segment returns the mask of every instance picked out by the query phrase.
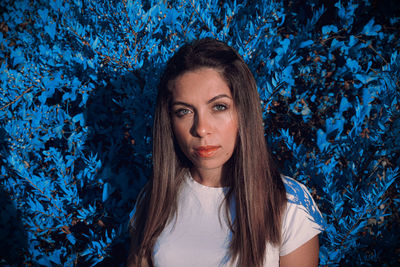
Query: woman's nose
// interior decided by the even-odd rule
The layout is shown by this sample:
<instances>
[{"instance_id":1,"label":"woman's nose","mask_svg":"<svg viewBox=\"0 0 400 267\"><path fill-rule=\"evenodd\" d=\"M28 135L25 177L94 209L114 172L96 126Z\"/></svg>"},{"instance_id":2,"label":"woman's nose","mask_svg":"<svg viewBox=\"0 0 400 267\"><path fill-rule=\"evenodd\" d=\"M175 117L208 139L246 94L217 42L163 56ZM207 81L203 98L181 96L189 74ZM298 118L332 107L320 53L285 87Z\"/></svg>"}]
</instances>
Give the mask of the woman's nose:
<instances>
[{"instance_id":1,"label":"woman's nose","mask_svg":"<svg viewBox=\"0 0 400 267\"><path fill-rule=\"evenodd\" d=\"M194 118L193 127L192 125L191 133L193 136L200 137L204 137L209 134L210 134L212 129L210 118L209 118L204 114L196 114Z\"/></svg>"}]
</instances>

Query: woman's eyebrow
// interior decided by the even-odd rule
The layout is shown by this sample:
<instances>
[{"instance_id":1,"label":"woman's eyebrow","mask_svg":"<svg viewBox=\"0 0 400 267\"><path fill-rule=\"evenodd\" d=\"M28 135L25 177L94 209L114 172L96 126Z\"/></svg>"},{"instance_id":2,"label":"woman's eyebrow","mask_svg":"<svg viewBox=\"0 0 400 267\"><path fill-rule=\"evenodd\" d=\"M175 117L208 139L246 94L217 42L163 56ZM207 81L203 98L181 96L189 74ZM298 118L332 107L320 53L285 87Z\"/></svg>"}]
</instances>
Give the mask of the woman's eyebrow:
<instances>
[{"instance_id":1,"label":"woman's eyebrow","mask_svg":"<svg viewBox=\"0 0 400 267\"><path fill-rule=\"evenodd\" d=\"M207 101L207 104L209 104L221 98L227 98L232 99L232 97L231 97L226 94L222 94L218 95L214 97ZM192 109L193 105L180 101L175 101L170 105L172 106L177 105L181 105L189 107L191 107Z\"/></svg>"},{"instance_id":2,"label":"woman's eyebrow","mask_svg":"<svg viewBox=\"0 0 400 267\"><path fill-rule=\"evenodd\" d=\"M187 103L180 101L174 101L171 105L171 106L180 105L186 106L192 108L193 106Z\"/></svg>"},{"instance_id":3,"label":"woman's eyebrow","mask_svg":"<svg viewBox=\"0 0 400 267\"><path fill-rule=\"evenodd\" d=\"M231 99L233 98L231 97L226 94L221 94L219 95L218 95L214 97L207 101L208 105L209 104L221 98L226 98L224 97Z\"/></svg>"}]
</instances>

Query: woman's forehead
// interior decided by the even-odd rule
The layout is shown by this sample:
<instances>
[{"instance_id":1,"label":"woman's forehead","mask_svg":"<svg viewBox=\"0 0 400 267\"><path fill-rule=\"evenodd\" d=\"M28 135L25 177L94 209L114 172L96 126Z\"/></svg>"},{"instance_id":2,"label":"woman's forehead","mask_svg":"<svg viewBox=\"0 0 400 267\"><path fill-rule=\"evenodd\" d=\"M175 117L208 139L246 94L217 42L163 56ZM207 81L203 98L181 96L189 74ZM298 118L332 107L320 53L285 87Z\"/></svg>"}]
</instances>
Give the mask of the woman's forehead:
<instances>
[{"instance_id":1,"label":"woman's forehead","mask_svg":"<svg viewBox=\"0 0 400 267\"><path fill-rule=\"evenodd\" d=\"M194 99L198 98L205 99L211 99L218 95L228 95L231 99L231 94L230 89L227 84L225 80L219 72L211 68L203 68L194 71L190 71L186 72L175 79L171 85L170 90L172 94L172 99Z\"/></svg>"}]
</instances>

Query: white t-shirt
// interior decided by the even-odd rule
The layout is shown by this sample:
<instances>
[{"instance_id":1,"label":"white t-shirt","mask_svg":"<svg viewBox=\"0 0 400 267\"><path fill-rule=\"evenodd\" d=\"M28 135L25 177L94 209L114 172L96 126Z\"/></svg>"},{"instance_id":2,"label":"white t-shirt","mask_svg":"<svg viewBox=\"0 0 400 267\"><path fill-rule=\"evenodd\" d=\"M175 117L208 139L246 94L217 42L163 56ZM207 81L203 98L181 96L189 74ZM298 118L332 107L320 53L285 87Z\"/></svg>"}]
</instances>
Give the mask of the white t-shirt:
<instances>
[{"instance_id":1,"label":"white t-shirt","mask_svg":"<svg viewBox=\"0 0 400 267\"><path fill-rule=\"evenodd\" d=\"M180 192L178 199L178 207L177 216L167 224L157 240L153 252L153 262L155 266L166 267L200 267L235 266L236 264L229 261L228 249L231 235L227 222L224 204L220 206L228 189L208 187L200 184L187 175ZM282 229L282 246L273 246L267 243L264 266L279 266L279 257L287 254L293 251L322 231L323 219L311 196L303 185L288 177L283 177L288 199L287 207L284 215ZM233 220L235 211L234 206L231 205L230 215Z\"/></svg>"}]
</instances>

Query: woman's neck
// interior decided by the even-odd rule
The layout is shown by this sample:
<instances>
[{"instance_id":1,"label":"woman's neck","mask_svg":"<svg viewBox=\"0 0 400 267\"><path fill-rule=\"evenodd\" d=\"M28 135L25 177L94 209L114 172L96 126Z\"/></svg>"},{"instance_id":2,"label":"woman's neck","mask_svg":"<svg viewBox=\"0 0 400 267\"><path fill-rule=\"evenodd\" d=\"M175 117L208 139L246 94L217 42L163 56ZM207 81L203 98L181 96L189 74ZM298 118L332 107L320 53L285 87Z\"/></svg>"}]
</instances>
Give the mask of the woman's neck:
<instances>
[{"instance_id":1,"label":"woman's neck","mask_svg":"<svg viewBox=\"0 0 400 267\"><path fill-rule=\"evenodd\" d=\"M201 184L205 186L212 187L221 187L228 186L224 183L224 179L222 179L222 168L220 169L201 169L193 168L190 170L192 176L194 180Z\"/></svg>"}]
</instances>

